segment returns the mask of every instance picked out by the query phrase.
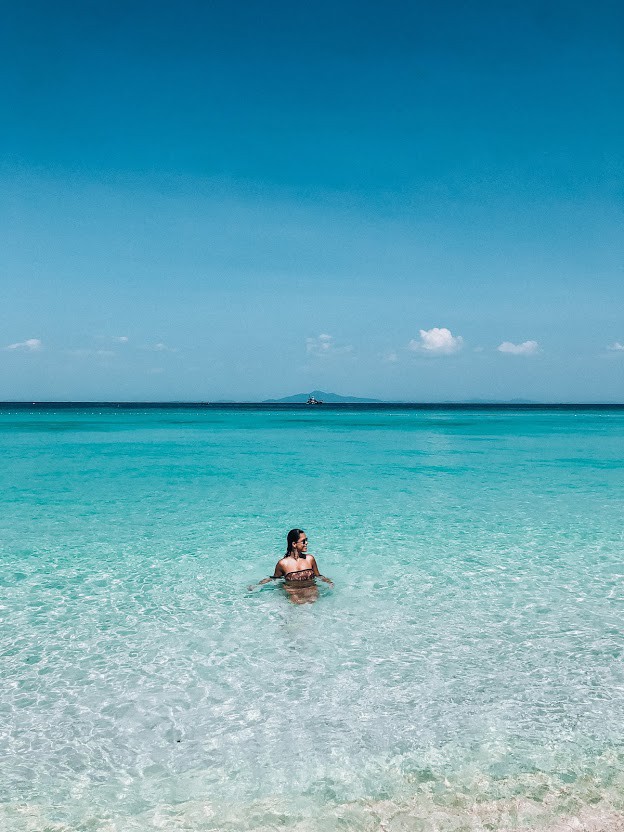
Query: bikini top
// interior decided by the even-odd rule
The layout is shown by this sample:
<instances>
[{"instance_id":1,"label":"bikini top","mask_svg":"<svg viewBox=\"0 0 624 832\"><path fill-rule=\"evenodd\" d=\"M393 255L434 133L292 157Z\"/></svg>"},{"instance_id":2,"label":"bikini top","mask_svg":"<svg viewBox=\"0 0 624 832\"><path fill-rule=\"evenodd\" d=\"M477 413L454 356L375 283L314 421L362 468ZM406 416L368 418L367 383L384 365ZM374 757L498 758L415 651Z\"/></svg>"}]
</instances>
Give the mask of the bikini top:
<instances>
[{"instance_id":1,"label":"bikini top","mask_svg":"<svg viewBox=\"0 0 624 832\"><path fill-rule=\"evenodd\" d=\"M309 581L314 578L314 570L311 568L305 569L292 571L283 575L284 579L288 582Z\"/></svg>"}]
</instances>

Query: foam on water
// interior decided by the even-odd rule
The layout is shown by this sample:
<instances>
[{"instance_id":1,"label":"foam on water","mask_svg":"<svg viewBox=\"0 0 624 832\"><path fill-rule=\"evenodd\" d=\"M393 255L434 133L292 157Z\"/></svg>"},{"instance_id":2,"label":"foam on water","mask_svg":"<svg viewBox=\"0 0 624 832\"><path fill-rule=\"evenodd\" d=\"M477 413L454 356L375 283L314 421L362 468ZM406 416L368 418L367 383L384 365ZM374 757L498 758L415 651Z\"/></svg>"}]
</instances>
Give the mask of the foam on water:
<instances>
[{"instance_id":1,"label":"foam on water","mask_svg":"<svg viewBox=\"0 0 624 832\"><path fill-rule=\"evenodd\" d=\"M13 830L294 830L616 829L624 809L624 674L622 670L622 532L624 411L507 411L275 410L258 411L86 411L0 412L2 583L0 642L4 682L0 698L0 823ZM246 586L269 572L283 548L285 532L295 525L305 528L322 570L337 582L314 605L294 606L276 584L249 593Z\"/></svg>"}]
</instances>

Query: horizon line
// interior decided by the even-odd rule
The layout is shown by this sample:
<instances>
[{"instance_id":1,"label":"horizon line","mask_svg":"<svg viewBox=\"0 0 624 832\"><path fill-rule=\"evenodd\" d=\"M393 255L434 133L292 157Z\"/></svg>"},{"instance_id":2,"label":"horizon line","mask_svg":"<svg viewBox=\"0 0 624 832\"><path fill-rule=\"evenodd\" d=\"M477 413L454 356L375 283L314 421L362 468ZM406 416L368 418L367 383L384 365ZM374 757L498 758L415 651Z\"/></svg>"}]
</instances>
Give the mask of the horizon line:
<instances>
[{"instance_id":1,"label":"horizon line","mask_svg":"<svg viewBox=\"0 0 624 832\"><path fill-rule=\"evenodd\" d=\"M307 402L289 402L270 400L248 400L222 399L213 401L185 399L163 400L134 400L130 399L82 400L78 399L48 400L27 400L0 400L0 407L13 406L35 407L40 406L157 406L212 407L238 405L252 406L257 405L284 407L308 407ZM476 408L486 406L520 407L524 408L539 407L580 406L591 407L624 407L624 401L599 401L587 400L583 401L563 400L559 401L507 400L482 399L476 400L398 400L323 402L322 407L354 407L373 408L388 405L403 405L429 407L436 406L468 406Z\"/></svg>"}]
</instances>

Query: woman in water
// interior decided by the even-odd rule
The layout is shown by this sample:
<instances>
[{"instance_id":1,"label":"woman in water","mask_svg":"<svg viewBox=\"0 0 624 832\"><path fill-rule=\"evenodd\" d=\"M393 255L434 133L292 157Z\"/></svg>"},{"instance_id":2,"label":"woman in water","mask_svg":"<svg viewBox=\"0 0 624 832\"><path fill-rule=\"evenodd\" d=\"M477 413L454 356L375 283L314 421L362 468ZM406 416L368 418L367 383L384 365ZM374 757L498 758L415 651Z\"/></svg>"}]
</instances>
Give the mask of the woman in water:
<instances>
[{"instance_id":1,"label":"woman in water","mask_svg":"<svg viewBox=\"0 0 624 832\"><path fill-rule=\"evenodd\" d=\"M333 582L328 578L320 574L316 561L313 555L307 553L308 538L302 529L292 529L287 536L287 550L285 555L276 565L273 576L261 580L258 585L262 585L274 580L283 578L285 587L293 603L303 603L315 601L318 596L315 578L319 578L333 587Z\"/></svg>"}]
</instances>

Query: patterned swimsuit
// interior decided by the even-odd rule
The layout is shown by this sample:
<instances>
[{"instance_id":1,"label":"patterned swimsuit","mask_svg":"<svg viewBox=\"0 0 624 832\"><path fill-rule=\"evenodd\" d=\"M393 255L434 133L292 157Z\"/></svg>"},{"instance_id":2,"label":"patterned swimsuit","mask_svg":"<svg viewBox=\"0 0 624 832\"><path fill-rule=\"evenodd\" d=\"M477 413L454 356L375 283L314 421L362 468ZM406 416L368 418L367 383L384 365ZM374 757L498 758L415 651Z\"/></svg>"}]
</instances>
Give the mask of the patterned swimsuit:
<instances>
[{"instance_id":1,"label":"patterned swimsuit","mask_svg":"<svg viewBox=\"0 0 624 832\"><path fill-rule=\"evenodd\" d=\"M308 582L314 579L314 570L312 568L289 572L284 574L285 583L295 584L301 582Z\"/></svg>"}]
</instances>

